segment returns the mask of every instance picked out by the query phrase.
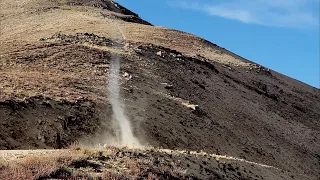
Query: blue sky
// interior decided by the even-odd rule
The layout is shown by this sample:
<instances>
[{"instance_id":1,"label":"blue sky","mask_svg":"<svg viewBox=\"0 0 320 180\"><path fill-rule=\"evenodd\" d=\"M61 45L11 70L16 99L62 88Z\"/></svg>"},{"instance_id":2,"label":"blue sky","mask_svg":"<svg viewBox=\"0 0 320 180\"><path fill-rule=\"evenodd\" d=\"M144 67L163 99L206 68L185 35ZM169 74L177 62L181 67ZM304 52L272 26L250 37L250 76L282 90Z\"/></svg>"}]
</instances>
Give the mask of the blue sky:
<instances>
[{"instance_id":1,"label":"blue sky","mask_svg":"<svg viewBox=\"0 0 320 180\"><path fill-rule=\"evenodd\" d=\"M319 34L319 12L320 0L166 0L115 0L134 12L139 14L139 16L155 25L177 29L197 35L221 46L243 57L291 77L311 85L318 88L320 87L320 60L319 43L320 39Z\"/></svg>"}]
</instances>

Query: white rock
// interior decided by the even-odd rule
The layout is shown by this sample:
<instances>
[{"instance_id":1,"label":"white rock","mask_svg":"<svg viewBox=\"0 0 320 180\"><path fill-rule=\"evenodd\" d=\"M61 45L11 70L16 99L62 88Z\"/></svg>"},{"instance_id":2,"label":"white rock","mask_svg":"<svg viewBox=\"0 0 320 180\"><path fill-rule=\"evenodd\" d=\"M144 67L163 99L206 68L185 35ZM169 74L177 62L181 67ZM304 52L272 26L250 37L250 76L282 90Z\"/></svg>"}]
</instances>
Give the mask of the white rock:
<instances>
[{"instance_id":1,"label":"white rock","mask_svg":"<svg viewBox=\"0 0 320 180\"><path fill-rule=\"evenodd\" d=\"M162 56L162 52L160 51L156 53L158 56Z\"/></svg>"},{"instance_id":2,"label":"white rock","mask_svg":"<svg viewBox=\"0 0 320 180\"><path fill-rule=\"evenodd\" d=\"M128 80L132 79L132 76L128 73L126 71L123 75L123 77L127 80Z\"/></svg>"}]
</instances>

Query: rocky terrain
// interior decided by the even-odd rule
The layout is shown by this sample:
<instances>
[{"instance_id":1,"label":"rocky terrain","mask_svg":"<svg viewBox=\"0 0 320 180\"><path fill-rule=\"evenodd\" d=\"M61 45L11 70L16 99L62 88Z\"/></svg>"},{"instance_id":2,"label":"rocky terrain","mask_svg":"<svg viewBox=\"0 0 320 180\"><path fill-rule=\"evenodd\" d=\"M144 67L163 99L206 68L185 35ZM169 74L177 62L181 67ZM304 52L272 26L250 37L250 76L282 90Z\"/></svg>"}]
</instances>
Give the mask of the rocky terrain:
<instances>
[{"instance_id":1,"label":"rocky terrain","mask_svg":"<svg viewBox=\"0 0 320 180\"><path fill-rule=\"evenodd\" d=\"M183 176L178 173L174 178L223 179L315 179L320 178L320 90L245 59L217 45L191 34L152 25L129 10L114 2L103 0L78 1L74 0L25 0L19 1L1 0L0 53L0 149L6 150L21 149L39 149L66 148L76 141L89 147L109 142L115 133L112 127L112 112L107 89L110 64L113 57L121 58L121 93L123 103L136 135L143 145L150 145L167 149L178 150L195 151L240 158L247 161L274 167L270 169L263 166L250 167L251 163L228 162L236 170L223 170L223 166L214 159L209 159L195 155L171 156L167 153L155 153L148 150L138 150L150 159L170 159L185 171ZM89 156L94 161L103 169L109 160L99 160L99 156ZM143 178L149 174L140 172L135 177L123 175L128 178ZM124 150L127 158L136 156ZM67 165L68 173L73 166ZM141 169L150 166L141 164ZM209 165L201 165L204 160ZM157 174L158 170L149 170ZM185 158L198 159L192 161ZM207 175L205 169L210 170ZM225 164L225 169L230 165Z\"/></svg>"}]
</instances>

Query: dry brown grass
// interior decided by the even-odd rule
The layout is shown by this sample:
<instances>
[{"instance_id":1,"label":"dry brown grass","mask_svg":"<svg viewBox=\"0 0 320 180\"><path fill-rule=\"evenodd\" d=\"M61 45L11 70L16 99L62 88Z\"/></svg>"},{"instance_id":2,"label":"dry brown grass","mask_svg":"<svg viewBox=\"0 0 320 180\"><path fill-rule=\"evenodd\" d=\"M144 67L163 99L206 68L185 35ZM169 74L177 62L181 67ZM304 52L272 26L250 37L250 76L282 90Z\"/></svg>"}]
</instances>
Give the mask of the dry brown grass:
<instances>
[{"instance_id":1,"label":"dry brown grass","mask_svg":"<svg viewBox=\"0 0 320 180\"><path fill-rule=\"evenodd\" d=\"M14 160L7 164L0 166L0 179L25 180L29 180L39 178L37 177L48 175L54 171L64 166L69 166L73 162L86 157L84 154L75 151L69 154L62 153L53 153L49 155L37 156L32 156L24 158L20 160Z\"/></svg>"},{"instance_id":2,"label":"dry brown grass","mask_svg":"<svg viewBox=\"0 0 320 180\"><path fill-rule=\"evenodd\" d=\"M110 147L103 151L83 149L79 150L71 150L68 155L66 151L54 153L54 152L43 156L29 155L22 159L16 159L9 162L4 161L0 161L0 179L27 180L36 179L40 177L52 177L54 173L60 170L68 172L66 174L60 173L58 176L65 179L93 179L95 178L120 180L121 179L131 179L144 178L152 180L159 179L163 179L163 177L180 177L180 170L174 166L155 164L152 156L144 157L136 154L145 153L144 151L125 148L120 148ZM107 167L99 167L102 171L101 173L97 173L94 167L99 164L103 164ZM77 168L75 164L79 164Z\"/></svg>"},{"instance_id":3,"label":"dry brown grass","mask_svg":"<svg viewBox=\"0 0 320 180\"><path fill-rule=\"evenodd\" d=\"M205 42L200 38L190 34L166 28L154 26L149 26L133 23L128 23L112 18L104 18L100 13L102 10L98 8L73 6L73 7L66 6L62 1L57 1L60 3L56 3L45 1L36 0L28 1L25 0L24 6L12 12L1 12L4 16L2 23L2 29L1 38L3 42L13 41L10 43L20 43L22 41L30 43L34 43L43 37L47 37L59 32L67 34L74 34L78 32L86 32L98 34L98 35L108 37L122 37L117 27L120 27L123 31L127 40L146 43L150 43L174 49L191 56L200 55L212 60L231 65L241 66L245 66L249 65L236 58L224 53L218 48L213 47ZM2 4L3 9L10 6L15 6L20 7L21 5L14 1L3 1ZM54 9L44 10L54 6L58 7ZM30 13L35 11L38 13Z\"/></svg>"},{"instance_id":4,"label":"dry brown grass","mask_svg":"<svg viewBox=\"0 0 320 180\"><path fill-rule=\"evenodd\" d=\"M51 178L74 179L100 179L104 180L141 179L155 180L166 179L192 179L196 178L201 179L211 177L206 173L211 173L212 177L224 177L217 174L225 174L226 179L252 179L254 176L250 173L264 171L263 175L268 179L274 179L275 175L280 173L287 178L287 173L279 169L245 161L239 161L238 159L219 156L211 158L210 154L183 151L148 148L144 149L139 149L119 148L111 146L105 149L90 149L53 151L45 156L35 156L35 154L30 155L26 154L27 157L23 159L16 159L9 163L6 161L0 162L0 179L20 179L24 180L35 179L39 177ZM241 170L246 168L249 174Z\"/></svg>"},{"instance_id":5,"label":"dry brown grass","mask_svg":"<svg viewBox=\"0 0 320 180\"><path fill-rule=\"evenodd\" d=\"M8 99L12 98L17 99L39 95L58 100L64 98L72 101L81 98L88 98L88 91L101 92L105 92L106 80L106 74L105 69L108 67L101 67L93 61L103 61L104 59L100 58L86 57L85 56L92 53L92 55L104 52L99 49L84 47L80 48L76 45L63 47L42 48L48 44L46 43L40 43L32 47L27 47L16 52L9 54L2 55L0 62L0 81L3 82L0 86L0 99ZM82 51L82 54L77 54L77 50ZM33 57L31 61L27 60L31 57ZM95 97L91 97L91 99L95 99Z\"/></svg>"},{"instance_id":6,"label":"dry brown grass","mask_svg":"<svg viewBox=\"0 0 320 180\"><path fill-rule=\"evenodd\" d=\"M139 164L136 160L129 158L130 159L126 159L125 162L125 169L126 167L129 171L129 174L135 176L139 175L141 172L141 168L140 170Z\"/></svg>"}]
</instances>

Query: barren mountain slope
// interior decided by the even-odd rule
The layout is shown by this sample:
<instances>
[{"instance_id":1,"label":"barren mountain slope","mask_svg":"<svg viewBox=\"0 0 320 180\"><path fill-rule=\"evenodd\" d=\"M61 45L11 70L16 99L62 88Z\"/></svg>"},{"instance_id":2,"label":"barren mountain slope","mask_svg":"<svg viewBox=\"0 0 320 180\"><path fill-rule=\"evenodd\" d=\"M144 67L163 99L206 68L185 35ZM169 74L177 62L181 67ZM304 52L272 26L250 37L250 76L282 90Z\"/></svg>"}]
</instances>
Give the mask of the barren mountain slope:
<instances>
[{"instance_id":1,"label":"barren mountain slope","mask_svg":"<svg viewBox=\"0 0 320 180\"><path fill-rule=\"evenodd\" d=\"M170 29L153 26L125 8L107 1L94 0L86 1L64 0L22 0L18 1L0 0L1 29L0 40L0 149L53 148L67 147L70 143L78 140L82 142L101 143L112 133L111 123L112 113L107 91L107 81L111 56L121 56L121 91L127 114L130 118L135 129L135 134L145 143L172 149L201 150L208 152L243 158L255 162L270 165L286 171L301 174L313 180L320 176L320 99L319 90L240 57L216 45L193 35ZM124 33L124 41L120 29Z\"/></svg>"}]
</instances>

